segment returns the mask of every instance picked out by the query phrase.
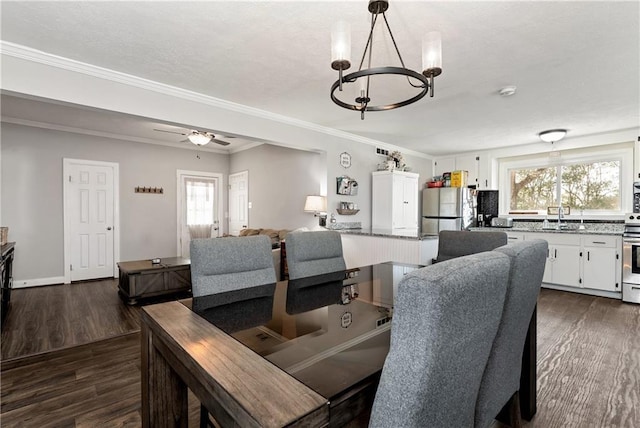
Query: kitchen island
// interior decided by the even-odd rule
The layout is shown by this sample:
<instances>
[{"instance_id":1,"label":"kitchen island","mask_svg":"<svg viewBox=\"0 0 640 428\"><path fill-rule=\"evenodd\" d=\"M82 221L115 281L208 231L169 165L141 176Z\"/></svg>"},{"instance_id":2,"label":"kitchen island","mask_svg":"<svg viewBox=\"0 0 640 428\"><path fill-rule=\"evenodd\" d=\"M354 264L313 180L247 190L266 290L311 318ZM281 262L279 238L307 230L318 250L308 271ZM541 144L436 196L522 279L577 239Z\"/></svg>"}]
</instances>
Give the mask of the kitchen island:
<instances>
[{"instance_id":1,"label":"kitchen island","mask_svg":"<svg viewBox=\"0 0 640 428\"><path fill-rule=\"evenodd\" d=\"M432 259L436 257L438 249L438 236L421 236L417 229L366 229L351 229L337 230L341 233L344 256L347 268L352 268L391 261L410 264L429 265Z\"/></svg>"}]
</instances>

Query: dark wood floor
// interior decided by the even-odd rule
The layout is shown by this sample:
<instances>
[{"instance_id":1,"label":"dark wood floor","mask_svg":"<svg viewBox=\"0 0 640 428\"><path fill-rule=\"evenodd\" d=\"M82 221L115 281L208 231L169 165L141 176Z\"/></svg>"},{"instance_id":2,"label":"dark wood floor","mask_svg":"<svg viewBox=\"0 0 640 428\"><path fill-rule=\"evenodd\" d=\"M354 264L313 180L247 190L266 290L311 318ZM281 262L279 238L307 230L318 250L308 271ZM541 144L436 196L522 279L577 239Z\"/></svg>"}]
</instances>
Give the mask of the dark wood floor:
<instances>
[{"instance_id":1,"label":"dark wood floor","mask_svg":"<svg viewBox=\"0 0 640 428\"><path fill-rule=\"evenodd\" d=\"M640 306L609 299L544 289L540 295L538 322L538 414L526 427L640 427ZM47 353L41 353L45 348L11 345L15 349L38 349L39 354L28 357L2 360L0 420L3 427L140 426L140 333L132 327L131 310L116 300L119 305L111 306L111 310L131 314L122 318L120 330L109 327L107 331L125 331L121 336ZM76 325L71 319L80 320L74 308L67 305L61 310L44 309L50 302L44 296L49 294L43 286L43 297L31 294L29 311L46 311L57 314L60 320L43 317L38 319L65 325ZM39 336L51 330L42 325L33 329L32 339L44 343L59 343L54 340ZM198 401L190 395L190 426L197 426ZM6 341L26 344L30 338L13 338L13 334L3 332L3 349ZM84 318L103 311L92 306L92 310L80 309ZM112 282L103 282L104 293L116 292ZM361 418L349 427L366 426L366 418ZM120 315L102 315L100 319L118 319ZM84 292L88 290L69 287L69 291ZM14 316L27 310L10 312ZM64 336L71 337L75 333L70 332Z\"/></svg>"},{"instance_id":2,"label":"dark wood floor","mask_svg":"<svg viewBox=\"0 0 640 428\"><path fill-rule=\"evenodd\" d=\"M117 280L104 280L51 286L14 289L11 296L11 305L2 329L0 360L5 361L10 359L79 345L140 330L139 319L139 308L123 304L117 294Z\"/></svg>"}]
</instances>

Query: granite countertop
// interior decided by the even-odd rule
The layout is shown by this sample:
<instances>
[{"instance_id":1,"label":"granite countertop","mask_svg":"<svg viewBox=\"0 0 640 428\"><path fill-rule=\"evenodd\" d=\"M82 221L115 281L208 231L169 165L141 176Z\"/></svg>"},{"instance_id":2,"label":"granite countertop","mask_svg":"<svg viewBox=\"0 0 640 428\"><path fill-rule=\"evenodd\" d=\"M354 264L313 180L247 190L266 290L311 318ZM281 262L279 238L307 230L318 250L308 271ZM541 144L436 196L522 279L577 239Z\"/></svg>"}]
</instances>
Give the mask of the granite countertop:
<instances>
[{"instance_id":1,"label":"granite countertop","mask_svg":"<svg viewBox=\"0 0 640 428\"><path fill-rule=\"evenodd\" d=\"M421 236L417 229L370 229L367 228L363 229L350 229L336 230L343 234L382 237L412 240L419 240L438 239L438 236Z\"/></svg>"},{"instance_id":2,"label":"granite countertop","mask_svg":"<svg viewBox=\"0 0 640 428\"><path fill-rule=\"evenodd\" d=\"M491 231L522 232L549 233L572 234L581 234L604 235L622 236L624 229L624 223L608 223L604 222L588 223L584 223L585 230L579 230L580 223L567 222L567 228L559 230L555 229L556 222L551 222L551 229L542 229L542 222L514 222L514 226L510 228L500 227L476 227L469 229L476 231Z\"/></svg>"}]
</instances>

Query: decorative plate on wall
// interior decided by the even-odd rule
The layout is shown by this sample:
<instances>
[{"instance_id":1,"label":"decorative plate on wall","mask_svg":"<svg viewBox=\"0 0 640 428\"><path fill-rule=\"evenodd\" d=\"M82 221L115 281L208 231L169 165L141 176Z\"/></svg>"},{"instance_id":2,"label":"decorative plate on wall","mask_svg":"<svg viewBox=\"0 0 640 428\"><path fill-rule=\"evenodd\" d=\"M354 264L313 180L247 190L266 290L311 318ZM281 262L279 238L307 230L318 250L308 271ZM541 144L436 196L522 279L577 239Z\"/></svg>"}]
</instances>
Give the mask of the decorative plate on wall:
<instances>
[{"instance_id":1,"label":"decorative plate on wall","mask_svg":"<svg viewBox=\"0 0 640 428\"><path fill-rule=\"evenodd\" d=\"M345 168L349 168L351 165L351 156L349 153L345 152L344 152L342 153L341 153L339 158L340 160L340 165Z\"/></svg>"}]
</instances>

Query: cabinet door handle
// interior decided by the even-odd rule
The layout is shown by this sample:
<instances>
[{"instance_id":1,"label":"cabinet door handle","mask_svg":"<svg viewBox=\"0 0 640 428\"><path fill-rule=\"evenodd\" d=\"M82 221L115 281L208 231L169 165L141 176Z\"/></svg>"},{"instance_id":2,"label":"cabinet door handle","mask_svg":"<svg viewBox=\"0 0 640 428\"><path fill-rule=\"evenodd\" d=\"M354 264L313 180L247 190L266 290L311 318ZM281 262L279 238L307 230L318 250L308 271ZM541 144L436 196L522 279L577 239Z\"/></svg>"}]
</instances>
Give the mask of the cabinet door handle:
<instances>
[{"instance_id":1,"label":"cabinet door handle","mask_svg":"<svg viewBox=\"0 0 640 428\"><path fill-rule=\"evenodd\" d=\"M554 249L554 258L557 258L557 249Z\"/></svg>"},{"instance_id":2,"label":"cabinet door handle","mask_svg":"<svg viewBox=\"0 0 640 428\"><path fill-rule=\"evenodd\" d=\"M587 254L587 259L589 262L590 258L590 251L588 251Z\"/></svg>"},{"instance_id":3,"label":"cabinet door handle","mask_svg":"<svg viewBox=\"0 0 640 428\"><path fill-rule=\"evenodd\" d=\"M602 241L592 241L593 244L606 244L606 242Z\"/></svg>"}]
</instances>

